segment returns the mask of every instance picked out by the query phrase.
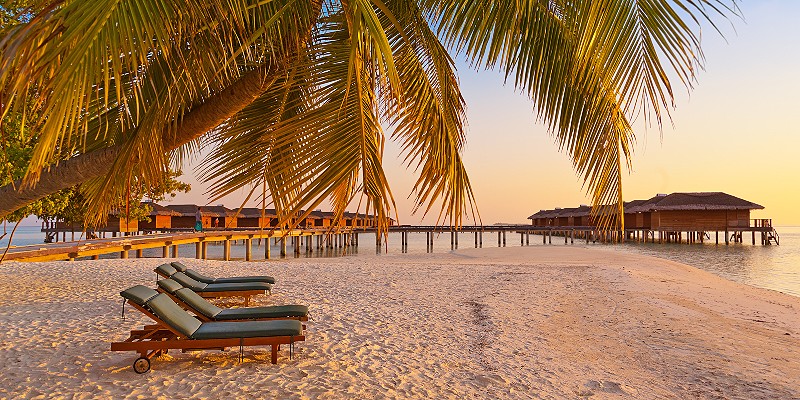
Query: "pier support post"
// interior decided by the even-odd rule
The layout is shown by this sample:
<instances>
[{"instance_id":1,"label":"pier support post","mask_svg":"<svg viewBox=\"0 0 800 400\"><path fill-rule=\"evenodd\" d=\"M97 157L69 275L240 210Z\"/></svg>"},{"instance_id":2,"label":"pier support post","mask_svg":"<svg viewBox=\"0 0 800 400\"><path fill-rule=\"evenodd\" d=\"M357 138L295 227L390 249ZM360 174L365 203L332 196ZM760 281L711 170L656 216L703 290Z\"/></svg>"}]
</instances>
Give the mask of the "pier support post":
<instances>
[{"instance_id":1,"label":"pier support post","mask_svg":"<svg viewBox=\"0 0 800 400\"><path fill-rule=\"evenodd\" d=\"M479 232L479 247L482 248L482 235L483 231Z\"/></svg>"},{"instance_id":2,"label":"pier support post","mask_svg":"<svg viewBox=\"0 0 800 400\"><path fill-rule=\"evenodd\" d=\"M478 248L478 233L476 230L474 233L474 242L475 248Z\"/></svg>"},{"instance_id":3,"label":"pier support post","mask_svg":"<svg viewBox=\"0 0 800 400\"><path fill-rule=\"evenodd\" d=\"M246 255L245 256L246 261L251 261L252 259L252 251L251 242L252 242L251 238L248 238L244 240L244 242Z\"/></svg>"},{"instance_id":4,"label":"pier support post","mask_svg":"<svg viewBox=\"0 0 800 400\"><path fill-rule=\"evenodd\" d=\"M455 248L458 249L459 245L459 233L457 230L455 233Z\"/></svg>"},{"instance_id":5,"label":"pier support post","mask_svg":"<svg viewBox=\"0 0 800 400\"><path fill-rule=\"evenodd\" d=\"M506 231L502 231L503 243L503 247L506 247Z\"/></svg>"},{"instance_id":6,"label":"pier support post","mask_svg":"<svg viewBox=\"0 0 800 400\"><path fill-rule=\"evenodd\" d=\"M120 253L120 258L123 259L128 259L128 250L122 250Z\"/></svg>"},{"instance_id":7,"label":"pier support post","mask_svg":"<svg viewBox=\"0 0 800 400\"><path fill-rule=\"evenodd\" d=\"M451 251L455 249L455 244L454 233L453 231L449 232L451 233Z\"/></svg>"},{"instance_id":8,"label":"pier support post","mask_svg":"<svg viewBox=\"0 0 800 400\"><path fill-rule=\"evenodd\" d=\"M499 231L498 230L497 235L498 247L501 247L501 232Z\"/></svg>"},{"instance_id":9,"label":"pier support post","mask_svg":"<svg viewBox=\"0 0 800 400\"><path fill-rule=\"evenodd\" d=\"M201 259L202 255L202 242L199 241L195 243L195 258L197 259Z\"/></svg>"},{"instance_id":10,"label":"pier support post","mask_svg":"<svg viewBox=\"0 0 800 400\"><path fill-rule=\"evenodd\" d=\"M286 237L284 236L283 235L280 239L280 255L281 257L285 257L287 253L287 248Z\"/></svg>"},{"instance_id":11,"label":"pier support post","mask_svg":"<svg viewBox=\"0 0 800 400\"><path fill-rule=\"evenodd\" d=\"M728 245L729 245L729 240L730 238L729 233L729 232L726 228L725 233L725 244Z\"/></svg>"},{"instance_id":12,"label":"pier support post","mask_svg":"<svg viewBox=\"0 0 800 400\"><path fill-rule=\"evenodd\" d=\"M201 245L201 258L205 260L206 258L207 260L207 251L208 243L205 241L203 241Z\"/></svg>"},{"instance_id":13,"label":"pier support post","mask_svg":"<svg viewBox=\"0 0 800 400\"><path fill-rule=\"evenodd\" d=\"M179 254L179 252L178 245L172 245L172 257L174 258L178 258Z\"/></svg>"},{"instance_id":14,"label":"pier support post","mask_svg":"<svg viewBox=\"0 0 800 400\"><path fill-rule=\"evenodd\" d=\"M271 242L268 237L264 242L265 247L264 252L265 260L269 260L271 257Z\"/></svg>"},{"instance_id":15,"label":"pier support post","mask_svg":"<svg viewBox=\"0 0 800 400\"><path fill-rule=\"evenodd\" d=\"M224 261L229 261L230 259L230 241L231 240L227 239L223 241L223 257Z\"/></svg>"},{"instance_id":16,"label":"pier support post","mask_svg":"<svg viewBox=\"0 0 800 400\"><path fill-rule=\"evenodd\" d=\"M169 247L168 245L164 245L162 248L162 258L169 258Z\"/></svg>"},{"instance_id":17,"label":"pier support post","mask_svg":"<svg viewBox=\"0 0 800 400\"><path fill-rule=\"evenodd\" d=\"M524 232L520 232L520 246L523 246L524 244L524 234L525 236Z\"/></svg>"},{"instance_id":18,"label":"pier support post","mask_svg":"<svg viewBox=\"0 0 800 400\"><path fill-rule=\"evenodd\" d=\"M136 257L139 258L143 258L143 250L141 249L137 249L136 252Z\"/></svg>"},{"instance_id":19,"label":"pier support post","mask_svg":"<svg viewBox=\"0 0 800 400\"><path fill-rule=\"evenodd\" d=\"M525 236L525 245L528 246L530 245L530 231L526 231Z\"/></svg>"}]
</instances>

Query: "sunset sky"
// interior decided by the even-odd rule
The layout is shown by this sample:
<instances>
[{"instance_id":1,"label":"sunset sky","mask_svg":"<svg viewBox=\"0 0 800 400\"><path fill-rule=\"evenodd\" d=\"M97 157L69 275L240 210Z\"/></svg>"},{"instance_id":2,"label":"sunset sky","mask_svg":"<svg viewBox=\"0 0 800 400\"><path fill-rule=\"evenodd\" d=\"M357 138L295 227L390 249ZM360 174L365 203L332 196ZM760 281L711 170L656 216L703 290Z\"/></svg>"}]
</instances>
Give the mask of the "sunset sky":
<instances>
[{"instance_id":1,"label":"sunset sky","mask_svg":"<svg viewBox=\"0 0 800 400\"><path fill-rule=\"evenodd\" d=\"M721 24L725 39L707 26L703 31L703 44L706 60L704 71L700 71L695 89L689 93L679 85L672 122L666 121L662 133L657 126L645 127L638 122L633 168L623 181L625 200L648 198L656 194L687 191L722 191L762 205L766 208L754 214L755 218L773 218L775 225L800 225L800 90L800 2L795 0L749 1L741 5L745 20L735 19ZM503 76L493 71L475 71L460 61L458 69L468 114L467 144L464 157L476 195L483 223L526 223L529 215L543 208L576 206L590 202L567 156L559 152L547 130L538 123L530 101L503 83ZM397 203L400 222L407 224L434 223L436 215L421 220L421 215L411 215L412 201L407 198L415 180L414 174L403 167L397 146L389 145L385 157L385 166ZM204 187L191 177L191 167L186 167L184 179L194 185L191 193L177 197L172 203L205 203ZM230 207L238 206L244 196L230 196L220 202Z\"/></svg>"}]
</instances>

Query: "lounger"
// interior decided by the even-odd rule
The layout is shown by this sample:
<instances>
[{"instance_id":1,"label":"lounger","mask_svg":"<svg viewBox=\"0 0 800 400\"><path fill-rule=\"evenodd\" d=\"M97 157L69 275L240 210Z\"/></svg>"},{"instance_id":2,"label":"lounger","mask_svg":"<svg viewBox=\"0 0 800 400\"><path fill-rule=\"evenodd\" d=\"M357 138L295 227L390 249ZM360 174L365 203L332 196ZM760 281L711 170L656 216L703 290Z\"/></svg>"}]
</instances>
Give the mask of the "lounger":
<instances>
[{"instance_id":1,"label":"lounger","mask_svg":"<svg viewBox=\"0 0 800 400\"><path fill-rule=\"evenodd\" d=\"M201 322L180 307L167 295L141 285L137 285L120 293L128 303L155 321L156 325L151 325L139 330L132 330L129 338L122 342L111 342L111 351L136 351L141 355L133 363L134 370L138 373L144 373L150 370L150 359L163 353L170 349L192 350L211 349L223 349L231 347L258 346L271 345L271 363L277 363L277 353L281 344L290 344L290 357L295 342L305 340L301 322L296 320L252 321L230 322Z\"/></svg>"},{"instance_id":2,"label":"lounger","mask_svg":"<svg viewBox=\"0 0 800 400\"><path fill-rule=\"evenodd\" d=\"M260 294L265 294L271 291L271 285L264 282L213 283L209 284L197 281L188 276L182 272L178 272L169 264L161 264L154 270L158 275L169 278L198 293L200 296L208 298L233 297L241 296L245 298L245 307L249 304L250 297Z\"/></svg>"},{"instance_id":3,"label":"lounger","mask_svg":"<svg viewBox=\"0 0 800 400\"><path fill-rule=\"evenodd\" d=\"M247 276L235 277L213 278L203 275L179 262L172 262L169 264L179 272L183 272L188 276L200 282L209 284L216 283L225 283L248 282L263 282L271 284L275 284L275 278L268 276Z\"/></svg>"},{"instance_id":4,"label":"lounger","mask_svg":"<svg viewBox=\"0 0 800 400\"><path fill-rule=\"evenodd\" d=\"M195 314L202 321L260 320L279 319L294 319L302 321L308 321L308 307L303 305L289 305L258 307L224 309L216 306L188 288L171 279L158 280L159 290L167 294L179 305Z\"/></svg>"}]
</instances>

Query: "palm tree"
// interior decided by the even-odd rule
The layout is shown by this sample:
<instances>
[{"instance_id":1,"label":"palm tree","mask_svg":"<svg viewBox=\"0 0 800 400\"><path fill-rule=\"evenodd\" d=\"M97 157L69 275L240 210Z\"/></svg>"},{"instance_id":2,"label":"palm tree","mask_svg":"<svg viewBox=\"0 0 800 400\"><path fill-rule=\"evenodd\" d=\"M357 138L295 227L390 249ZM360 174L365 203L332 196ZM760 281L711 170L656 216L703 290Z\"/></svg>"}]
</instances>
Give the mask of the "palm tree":
<instances>
[{"instance_id":1,"label":"palm tree","mask_svg":"<svg viewBox=\"0 0 800 400\"><path fill-rule=\"evenodd\" d=\"M463 55L477 68L498 68L529 98L581 175L595 205L615 203L616 207L595 207L605 227L621 223L623 163L628 166L634 134L629 121L639 115L660 125L673 105L673 79L691 88L702 59L698 30L702 22L737 13L735 0L517 0L458 1L426 0L208 0L171 3L153 0L36 0L3 28L0 44L0 105L3 111L47 116L34 122L39 140L25 179L0 187L0 216L56 190L81 184L95 215L106 214L106 199L122 191L132 175L155 184L167 168L206 147L211 150L201 170L216 198L245 187L272 200L284 220L329 199L339 214L354 201L385 220L395 206L382 166L385 125L401 144L408 164L420 173L413 191L419 208L425 212L439 206L439 216L457 226L468 213L475 215L474 198L461 157L465 122L464 105L450 52Z\"/></svg>"}]
</instances>

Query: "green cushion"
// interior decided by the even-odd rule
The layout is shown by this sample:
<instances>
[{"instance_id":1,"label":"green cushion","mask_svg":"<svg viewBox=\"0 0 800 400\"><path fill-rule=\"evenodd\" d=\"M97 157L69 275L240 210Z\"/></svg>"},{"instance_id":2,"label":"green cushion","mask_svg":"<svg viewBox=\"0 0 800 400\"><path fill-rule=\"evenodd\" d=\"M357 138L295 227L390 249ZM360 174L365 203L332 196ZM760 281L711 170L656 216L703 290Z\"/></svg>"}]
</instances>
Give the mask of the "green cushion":
<instances>
[{"instance_id":1,"label":"green cushion","mask_svg":"<svg viewBox=\"0 0 800 400\"><path fill-rule=\"evenodd\" d=\"M203 298L195 292L188 288L182 288L174 293L174 294L193 309L207 317L213 319L224 310L216 306Z\"/></svg>"},{"instance_id":2,"label":"green cushion","mask_svg":"<svg viewBox=\"0 0 800 400\"><path fill-rule=\"evenodd\" d=\"M204 283L199 282L189 277L182 272L178 272L171 276L171 279L179 283L183 286L191 289L197 291L204 291L208 285Z\"/></svg>"},{"instance_id":3,"label":"green cushion","mask_svg":"<svg viewBox=\"0 0 800 400\"><path fill-rule=\"evenodd\" d=\"M162 279L157 282L158 286L163 289L169 293L173 293L178 290L184 288L184 286L177 282L171 279Z\"/></svg>"},{"instance_id":4,"label":"green cushion","mask_svg":"<svg viewBox=\"0 0 800 400\"><path fill-rule=\"evenodd\" d=\"M246 291L250 290L267 291L271 291L271 285L263 282L241 282L239 283L217 283L207 284L204 288L194 291L209 292L236 291Z\"/></svg>"},{"instance_id":5,"label":"green cushion","mask_svg":"<svg viewBox=\"0 0 800 400\"><path fill-rule=\"evenodd\" d=\"M258 319L267 318L302 317L308 316L308 307L303 305L283 305L281 306L269 306L261 307L239 308L222 309L215 317L218 320Z\"/></svg>"},{"instance_id":6,"label":"green cushion","mask_svg":"<svg viewBox=\"0 0 800 400\"><path fill-rule=\"evenodd\" d=\"M173 267L179 272L185 272L187 269L187 267L183 264L181 262L175 261L170 263L172 267Z\"/></svg>"},{"instance_id":7,"label":"green cushion","mask_svg":"<svg viewBox=\"0 0 800 400\"><path fill-rule=\"evenodd\" d=\"M157 273L165 277L170 277L176 273L177 272L179 272L169 264L164 264L160 265L155 269Z\"/></svg>"},{"instance_id":8,"label":"green cushion","mask_svg":"<svg viewBox=\"0 0 800 400\"><path fill-rule=\"evenodd\" d=\"M148 287L140 285L136 285L119 293L122 297L131 301L141 306L145 305L147 301L155 297L160 293Z\"/></svg>"},{"instance_id":9,"label":"green cushion","mask_svg":"<svg viewBox=\"0 0 800 400\"><path fill-rule=\"evenodd\" d=\"M184 310L165 294L160 294L147 302L147 306L163 321L187 337L191 337L198 329L202 325L201 322Z\"/></svg>"},{"instance_id":10,"label":"green cushion","mask_svg":"<svg viewBox=\"0 0 800 400\"><path fill-rule=\"evenodd\" d=\"M190 337L193 339L245 338L256 337L295 336L302 336L302 324L296 320L277 320L275 321L252 321L230 322L207 322L202 324Z\"/></svg>"},{"instance_id":11,"label":"green cushion","mask_svg":"<svg viewBox=\"0 0 800 400\"><path fill-rule=\"evenodd\" d=\"M190 269L185 269L187 270L183 271L186 275L198 281L205 283L214 283L216 279L209 277L205 276L194 270Z\"/></svg>"},{"instance_id":12,"label":"green cushion","mask_svg":"<svg viewBox=\"0 0 800 400\"><path fill-rule=\"evenodd\" d=\"M239 277L230 277L216 278L212 283L222 283L245 282L263 282L273 284L275 284L275 278L268 276L241 276Z\"/></svg>"},{"instance_id":13,"label":"green cushion","mask_svg":"<svg viewBox=\"0 0 800 400\"><path fill-rule=\"evenodd\" d=\"M275 283L275 278L268 276L248 276L232 277L214 278L206 276L192 269L185 269L184 273L188 276L200 282L209 284L212 283L228 283L251 282L263 282L273 284Z\"/></svg>"}]
</instances>

